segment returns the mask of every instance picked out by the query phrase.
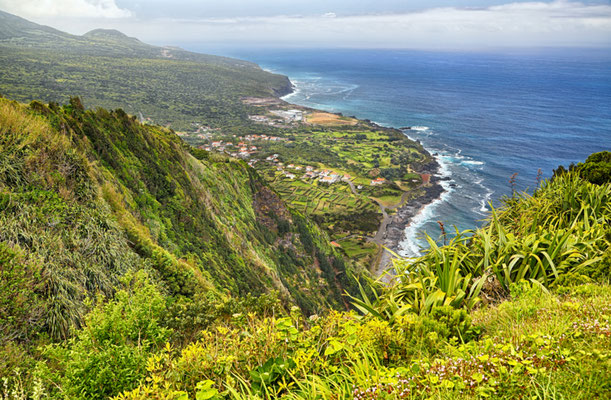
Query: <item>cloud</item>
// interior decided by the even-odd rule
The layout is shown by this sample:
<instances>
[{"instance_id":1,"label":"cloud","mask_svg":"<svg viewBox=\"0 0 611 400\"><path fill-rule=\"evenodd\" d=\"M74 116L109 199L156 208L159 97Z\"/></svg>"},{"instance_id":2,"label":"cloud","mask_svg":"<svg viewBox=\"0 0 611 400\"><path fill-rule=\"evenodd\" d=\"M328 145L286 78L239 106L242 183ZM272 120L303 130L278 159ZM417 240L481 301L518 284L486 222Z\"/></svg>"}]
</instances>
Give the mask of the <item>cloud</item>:
<instances>
[{"instance_id":1,"label":"cloud","mask_svg":"<svg viewBox=\"0 0 611 400\"><path fill-rule=\"evenodd\" d=\"M0 9L19 15L25 18L44 18L51 17L74 18L126 18L131 16L131 11L118 7L114 0L0 0Z\"/></svg>"},{"instance_id":2,"label":"cloud","mask_svg":"<svg viewBox=\"0 0 611 400\"><path fill-rule=\"evenodd\" d=\"M611 6L586 4L563 0L550 2L526 2L479 8L432 8L416 12L399 14L343 16L335 15L301 16L243 17L232 19L230 23L222 23L223 20L183 20L171 30L166 31L166 38L154 38L184 42L207 41L252 43L259 42L300 45L316 45L372 47L441 48L462 48L520 46L611 46ZM163 29L164 24L172 25L168 20L151 22L159 25L156 29ZM145 34L154 33L153 29L147 28Z\"/></svg>"},{"instance_id":3,"label":"cloud","mask_svg":"<svg viewBox=\"0 0 611 400\"><path fill-rule=\"evenodd\" d=\"M342 47L376 47L450 49L462 49L500 47L534 47L551 46L574 47L611 47L611 4L587 4L568 0L521 2L474 8L443 7L403 13L348 15L330 13L313 15L282 15L258 17L190 18L187 14L183 19L160 18L156 19L128 18L112 19L128 16L130 11L119 9L113 0L0 0L0 9L8 2L15 7L38 9L56 13L62 17L40 17L38 21L74 33L82 33L101 26L118 29L129 35L151 43L160 44L198 45L227 43L235 45L258 45ZM68 7L74 14L78 8L82 14L106 19L65 18Z\"/></svg>"}]
</instances>

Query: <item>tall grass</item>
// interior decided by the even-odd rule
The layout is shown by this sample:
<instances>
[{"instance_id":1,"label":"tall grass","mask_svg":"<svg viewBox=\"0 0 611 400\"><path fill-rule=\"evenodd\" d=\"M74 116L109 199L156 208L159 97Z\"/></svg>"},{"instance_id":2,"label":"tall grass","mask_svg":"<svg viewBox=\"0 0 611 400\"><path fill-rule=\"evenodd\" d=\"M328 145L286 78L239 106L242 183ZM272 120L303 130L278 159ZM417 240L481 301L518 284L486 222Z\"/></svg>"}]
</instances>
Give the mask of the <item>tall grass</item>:
<instances>
[{"instance_id":1,"label":"tall grass","mask_svg":"<svg viewBox=\"0 0 611 400\"><path fill-rule=\"evenodd\" d=\"M414 260L395 259L393 267L396 273L389 289L380 282L373 282L374 291L373 295L361 290L361 297L353 299L355 306L365 314L391 321L408 312L423 314L430 312L434 307L442 305L471 309L479 302L479 296L487 280L496 280L507 295L512 284L525 280L545 288L553 288L560 277L569 274L588 276L604 261L611 237L611 203L611 184L597 185L584 181L575 173L567 173L552 180L546 180L533 195L522 193L503 200L504 204L498 209L492 209L486 226L473 231L458 232L447 246L439 246L432 238L426 236L429 247L423 256Z\"/></svg>"}]
</instances>

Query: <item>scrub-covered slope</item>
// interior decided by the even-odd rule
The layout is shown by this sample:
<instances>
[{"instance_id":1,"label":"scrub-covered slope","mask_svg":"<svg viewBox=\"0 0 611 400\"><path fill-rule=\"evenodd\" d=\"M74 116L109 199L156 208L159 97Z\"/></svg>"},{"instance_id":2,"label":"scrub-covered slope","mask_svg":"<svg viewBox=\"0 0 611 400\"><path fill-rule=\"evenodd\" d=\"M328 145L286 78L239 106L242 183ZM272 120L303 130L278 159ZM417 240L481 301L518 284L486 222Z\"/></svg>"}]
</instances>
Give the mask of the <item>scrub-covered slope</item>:
<instances>
[{"instance_id":1,"label":"scrub-covered slope","mask_svg":"<svg viewBox=\"0 0 611 400\"><path fill-rule=\"evenodd\" d=\"M215 126L225 126L245 123L251 108L240 101L242 96L271 96L288 93L291 85L287 77L265 72L256 64L230 58L194 53L177 48L152 46L113 30L94 30L82 36L71 35L0 11L0 94L25 103L34 100L65 102L72 96L81 96L87 105L111 108L121 107L129 113L149 118L160 124L170 124L177 129L184 129L197 122Z\"/></svg>"}]
</instances>

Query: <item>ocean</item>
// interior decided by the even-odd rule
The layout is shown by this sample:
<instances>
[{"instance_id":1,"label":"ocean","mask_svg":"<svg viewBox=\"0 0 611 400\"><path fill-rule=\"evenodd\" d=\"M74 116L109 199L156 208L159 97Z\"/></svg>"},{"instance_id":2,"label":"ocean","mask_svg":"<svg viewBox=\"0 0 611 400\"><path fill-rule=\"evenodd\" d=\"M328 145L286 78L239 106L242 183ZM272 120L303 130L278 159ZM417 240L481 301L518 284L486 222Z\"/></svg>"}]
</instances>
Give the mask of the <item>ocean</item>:
<instances>
[{"instance_id":1,"label":"ocean","mask_svg":"<svg viewBox=\"0 0 611 400\"><path fill-rule=\"evenodd\" d=\"M424 245L423 232L437 238L440 234L438 220L462 230L474 228L482 224L491 203L496 207L501 197L511 194L510 176L516 172L516 190L533 190L536 186L538 170L547 178L557 166L582 161L591 153L611 149L611 52L598 50L556 50L488 53L468 52L438 52L395 50L234 50L224 54L256 62L267 70L287 75L295 85L295 92L285 97L288 102L372 120L383 126L412 127L406 134L412 139L421 141L430 152L436 154L441 167L438 175L449 178L443 184L446 191L439 200L425 208L406 228L406 238L401 245L400 253L407 257L417 256Z\"/></svg>"}]
</instances>

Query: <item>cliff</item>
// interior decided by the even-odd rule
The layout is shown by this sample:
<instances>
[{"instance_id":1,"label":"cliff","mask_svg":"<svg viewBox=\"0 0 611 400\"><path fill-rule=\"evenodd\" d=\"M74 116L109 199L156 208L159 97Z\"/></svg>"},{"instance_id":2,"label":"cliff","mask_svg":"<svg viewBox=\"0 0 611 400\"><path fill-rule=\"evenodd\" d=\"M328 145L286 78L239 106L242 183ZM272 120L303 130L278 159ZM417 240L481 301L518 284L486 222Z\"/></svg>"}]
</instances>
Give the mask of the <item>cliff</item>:
<instances>
[{"instance_id":1,"label":"cliff","mask_svg":"<svg viewBox=\"0 0 611 400\"><path fill-rule=\"evenodd\" d=\"M245 162L189 148L169 129L141 124L121 110L86 111L76 97L66 106L34 102L28 107L0 98L0 245L18 256L25 275L38 277L32 287L24 287L40 300L26 326L16 327L12 335L27 337L41 330L56 338L67 337L73 328L80 326L83 313L87 310L86 299L99 293L111 297L125 274L142 269L149 271L169 298L182 299L188 304L203 293L244 298L277 292L285 305L296 304L309 314L331 307L343 308L342 292L350 286L351 274L329 246L327 237L304 217L287 206Z\"/></svg>"}]
</instances>

